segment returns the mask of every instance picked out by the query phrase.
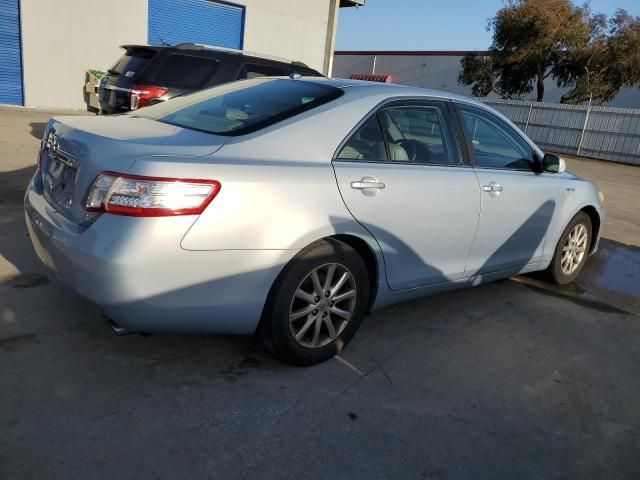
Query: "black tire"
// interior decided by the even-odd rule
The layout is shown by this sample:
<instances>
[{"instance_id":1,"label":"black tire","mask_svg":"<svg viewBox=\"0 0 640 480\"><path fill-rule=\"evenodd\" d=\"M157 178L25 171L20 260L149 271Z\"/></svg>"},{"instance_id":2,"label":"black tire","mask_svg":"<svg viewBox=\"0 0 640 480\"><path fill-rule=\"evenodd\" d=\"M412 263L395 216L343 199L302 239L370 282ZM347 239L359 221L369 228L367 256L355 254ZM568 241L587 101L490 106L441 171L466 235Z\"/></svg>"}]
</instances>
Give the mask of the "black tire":
<instances>
[{"instance_id":1,"label":"black tire","mask_svg":"<svg viewBox=\"0 0 640 480\"><path fill-rule=\"evenodd\" d=\"M572 282L577 278L586 263L591 248L592 236L592 223L590 218L585 212L579 212L573 218L566 227L561 236L556 247L552 261L547 271L549 279L557 284L564 285ZM584 225L587 234L586 245L586 250L576 268L570 273L563 271L562 264L563 252L569 236L575 227L580 224Z\"/></svg>"},{"instance_id":2,"label":"black tire","mask_svg":"<svg viewBox=\"0 0 640 480\"><path fill-rule=\"evenodd\" d=\"M271 290L257 331L258 336L266 350L284 362L298 366L307 366L317 364L327 360L339 353L353 337L361 323L368 305L370 286L366 265L358 253L346 243L333 239L323 239L305 247L282 271ZM350 319L346 322L328 311L326 322L335 318L340 327L334 332L338 334L332 340L326 323L319 327L325 330L327 344L315 347L303 346L294 336L289 320L299 286L307 281L312 272L336 263L336 272L340 271L350 273L353 280L349 281L356 293L355 299L349 301L349 307L352 311ZM301 318L302 323L311 322L312 313ZM330 308L326 304L322 308ZM313 318L318 318L317 312Z\"/></svg>"}]
</instances>

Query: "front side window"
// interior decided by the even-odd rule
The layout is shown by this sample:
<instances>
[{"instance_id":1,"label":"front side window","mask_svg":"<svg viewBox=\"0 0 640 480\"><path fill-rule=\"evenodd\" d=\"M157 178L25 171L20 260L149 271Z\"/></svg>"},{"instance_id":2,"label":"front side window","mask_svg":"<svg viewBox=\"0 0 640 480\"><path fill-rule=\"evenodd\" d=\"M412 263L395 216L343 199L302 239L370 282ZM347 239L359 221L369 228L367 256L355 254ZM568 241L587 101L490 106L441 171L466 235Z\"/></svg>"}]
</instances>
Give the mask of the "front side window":
<instances>
[{"instance_id":1,"label":"front side window","mask_svg":"<svg viewBox=\"0 0 640 480\"><path fill-rule=\"evenodd\" d=\"M229 83L174 98L166 102L150 106L136 112L133 116L143 117L182 127L220 135L239 135L250 133L329 102L341 96L344 91L330 85L299 80L273 79L255 79Z\"/></svg>"},{"instance_id":2,"label":"front side window","mask_svg":"<svg viewBox=\"0 0 640 480\"><path fill-rule=\"evenodd\" d=\"M531 171L533 166L533 151L526 141L504 122L494 115L472 107L460 106L464 123L473 145L477 166L487 168L499 168Z\"/></svg>"}]
</instances>

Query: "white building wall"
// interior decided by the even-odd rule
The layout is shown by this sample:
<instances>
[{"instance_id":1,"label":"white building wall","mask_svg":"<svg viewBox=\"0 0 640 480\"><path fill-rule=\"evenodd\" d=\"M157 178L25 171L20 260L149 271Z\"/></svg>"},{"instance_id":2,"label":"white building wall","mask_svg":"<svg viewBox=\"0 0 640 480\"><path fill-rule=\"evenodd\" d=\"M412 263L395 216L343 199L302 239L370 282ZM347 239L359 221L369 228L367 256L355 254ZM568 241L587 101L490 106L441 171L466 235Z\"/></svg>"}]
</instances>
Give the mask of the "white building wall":
<instances>
[{"instance_id":1,"label":"white building wall","mask_svg":"<svg viewBox=\"0 0 640 480\"><path fill-rule=\"evenodd\" d=\"M23 53L25 105L42 107L85 108L83 93L86 69L107 70L123 52L118 47L123 44L147 44L148 0L21 0L22 43ZM240 0L231 2L245 7L244 46L246 50L299 60L320 71L324 67L328 34L334 35L333 24L329 25L331 0Z\"/></svg>"},{"instance_id":2,"label":"white building wall","mask_svg":"<svg viewBox=\"0 0 640 480\"><path fill-rule=\"evenodd\" d=\"M329 25L329 10L331 2L327 0L245 0L234 2L246 6L245 21L244 49L283 57L301 61L318 71L322 71L325 58L325 46L327 38L327 29L334 27Z\"/></svg>"},{"instance_id":3,"label":"white building wall","mask_svg":"<svg viewBox=\"0 0 640 480\"><path fill-rule=\"evenodd\" d=\"M25 105L30 106L86 109L83 93L86 70L94 68L104 70L110 67L121 54L120 45L130 43L147 44L148 0L21 0L21 20Z\"/></svg>"}]
</instances>

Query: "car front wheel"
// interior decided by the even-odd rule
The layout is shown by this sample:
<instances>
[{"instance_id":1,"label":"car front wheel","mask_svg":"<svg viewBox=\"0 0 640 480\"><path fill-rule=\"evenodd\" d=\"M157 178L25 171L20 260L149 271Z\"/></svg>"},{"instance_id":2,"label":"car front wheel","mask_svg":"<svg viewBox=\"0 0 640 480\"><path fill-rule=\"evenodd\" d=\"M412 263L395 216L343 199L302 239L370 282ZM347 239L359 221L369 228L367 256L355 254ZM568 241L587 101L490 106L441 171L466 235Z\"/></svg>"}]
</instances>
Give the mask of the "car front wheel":
<instances>
[{"instance_id":1,"label":"car front wheel","mask_svg":"<svg viewBox=\"0 0 640 480\"><path fill-rule=\"evenodd\" d=\"M552 262L549 268L549 273L552 279L555 283L563 285L572 282L580 273L586 262L591 247L592 231L592 223L590 217L583 212L579 212L571 221L565 229L557 245Z\"/></svg>"},{"instance_id":2,"label":"car front wheel","mask_svg":"<svg viewBox=\"0 0 640 480\"><path fill-rule=\"evenodd\" d=\"M362 321L368 302L369 294L369 280L366 266L358 253L348 245L335 239L325 239L314 243L302 250L285 268L274 285L258 330L259 335L266 348L287 363L303 366L316 364L335 356L351 340Z\"/></svg>"}]
</instances>

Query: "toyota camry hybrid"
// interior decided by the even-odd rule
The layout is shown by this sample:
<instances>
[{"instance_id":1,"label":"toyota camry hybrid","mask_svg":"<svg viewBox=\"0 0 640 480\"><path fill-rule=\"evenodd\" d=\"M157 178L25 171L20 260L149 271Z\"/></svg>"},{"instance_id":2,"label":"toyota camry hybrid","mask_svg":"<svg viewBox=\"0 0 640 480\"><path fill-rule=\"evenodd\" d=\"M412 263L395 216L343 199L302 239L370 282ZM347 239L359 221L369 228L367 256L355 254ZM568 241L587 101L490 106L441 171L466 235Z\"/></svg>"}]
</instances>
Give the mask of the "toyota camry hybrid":
<instances>
[{"instance_id":1,"label":"toyota camry hybrid","mask_svg":"<svg viewBox=\"0 0 640 480\"><path fill-rule=\"evenodd\" d=\"M331 358L352 339L366 312L392 303L543 269L551 280L561 284L573 281L597 246L604 217L603 196L595 185L566 172L563 159L544 153L500 113L470 99L430 90L346 80L299 78L262 78L235 82L197 92L124 115L109 117L55 117L47 125L38 159L38 167L24 198L29 233L38 256L67 285L100 306L118 331L145 332L173 331L248 334L257 332L266 348L280 359L296 365L309 365Z\"/></svg>"}]
</instances>

